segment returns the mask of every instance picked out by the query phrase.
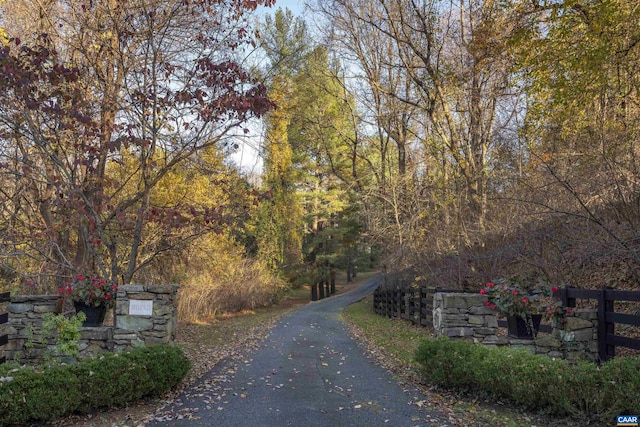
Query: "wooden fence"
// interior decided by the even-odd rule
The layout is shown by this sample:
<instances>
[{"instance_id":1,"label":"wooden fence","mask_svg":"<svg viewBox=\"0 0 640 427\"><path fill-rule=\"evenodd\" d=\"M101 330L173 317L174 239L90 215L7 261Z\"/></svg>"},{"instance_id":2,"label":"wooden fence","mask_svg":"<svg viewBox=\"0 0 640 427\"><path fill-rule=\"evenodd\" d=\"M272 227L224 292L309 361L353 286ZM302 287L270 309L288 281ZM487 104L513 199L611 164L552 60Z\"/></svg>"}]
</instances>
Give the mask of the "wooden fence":
<instances>
[{"instance_id":1,"label":"wooden fence","mask_svg":"<svg viewBox=\"0 0 640 427\"><path fill-rule=\"evenodd\" d=\"M615 357L615 347L623 347L636 350L640 350L640 339L626 337L615 334L615 325L618 324L636 326L640 326L640 315L615 312L615 307L614 303L617 301L632 302L640 302L640 291L629 291L605 289L597 290L587 290L571 288L564 288L557 291L565 307L576 307L576 300L583 299L597 300L598 316L598 332L599 350L600 360L605 361Z\"/></svg>"},{"instance_id":2,"label":"wooden fence","mask_svg":"<svg viewBox=\"0 0 640 427\"><path fill-rule=\"evenodd\" d=\"M423 288L416 289L407 289L381 290L379 287L374 293L374 309L377 314L384 315L391 317L399 317L424 326L432 326L433 323L432 318L433 295L438 292L461 292L461 291L430 288Z\"/></svg>"},{"instance_id":3,"label":"wooden fence","mask_svg":"<svg viewBox=\"0 0 640 427\"><path fill-rule=\"evenodd\" d=\"M10 300L10 292L6 292L4 293L0 293L0 303L9 302ZM5 312L0 314L0 325L8 323L8 314L9 313ZM8 334L4 334L0 335L0 348L8 343ZM4 355L0 359L0 363L5 363L6 359Z\"/></svg>"},{"instance_id":4,"label":"wooden fence","mask_svg":"<svg viewBox=\"0 0 640 427\"><path fill-rule=\"evenodd\" d=\"M565 307L576 307L576 299L588 299L597 300L598 306L598 330L599 354L601 361L606 361L615 356L615 347L623 347L640 351L640 339L626 337L615 334L615 324L621 324L635 326L640 326L640 315L615 312L614 307L615 301L640 302L640 291L598 290L584 290L572 288L562 288L554 295L560 297ZM433 296L436 292L455 293L464 293L460 290L446 290L433 288L405 289L384 290L379 288L374 293L374 309L377 314L393 317L399 317L423 326L433 326L432 318ZM540 331L548 333L552 332L552 327L548 325L540 325ZM500 327L507 327L507 322L499 319L498 323Z\"/></svg>"}]
</instances>

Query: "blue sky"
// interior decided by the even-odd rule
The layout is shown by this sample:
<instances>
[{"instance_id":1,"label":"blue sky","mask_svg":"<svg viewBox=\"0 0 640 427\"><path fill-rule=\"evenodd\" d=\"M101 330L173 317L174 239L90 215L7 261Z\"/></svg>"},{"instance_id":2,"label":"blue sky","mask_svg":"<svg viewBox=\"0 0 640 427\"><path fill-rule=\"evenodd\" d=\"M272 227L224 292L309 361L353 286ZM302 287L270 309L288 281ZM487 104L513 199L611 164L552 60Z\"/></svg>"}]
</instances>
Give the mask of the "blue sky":
<instances>
[{"instance_id":1,"label":"blue sky","mask_svg":"<svg viewBox=\"0 0 640 427\"><path fill-rule=\"evenodd\" d=\"M283 9L287 8L291 10L294 15L299 16L301 15L304 8L304 0L276 0L276 4L271 8L265 8L267 13L272 14L279 8L283 8Z\"/></svg>"},{"instance_id":2,"label":"blue sky","mask_svg":"<svg viewBox=\"0 0 640 427\"><path fill-rule=\"evenodd\" d=\"M258 153L262 138L260 126L250 126L251 134L237 141L240 145L240 149L231 156L232 161L236 162L245 172L261 173L262 169L262 160ZM257 11L259 15L267 14L274 15L278 8L288 9L291 10L294 16L300 16L304 18L302 15L304 8L304 0L276 0L276 4L272 7L259 7Z\"/></svg>"}]
</instances>

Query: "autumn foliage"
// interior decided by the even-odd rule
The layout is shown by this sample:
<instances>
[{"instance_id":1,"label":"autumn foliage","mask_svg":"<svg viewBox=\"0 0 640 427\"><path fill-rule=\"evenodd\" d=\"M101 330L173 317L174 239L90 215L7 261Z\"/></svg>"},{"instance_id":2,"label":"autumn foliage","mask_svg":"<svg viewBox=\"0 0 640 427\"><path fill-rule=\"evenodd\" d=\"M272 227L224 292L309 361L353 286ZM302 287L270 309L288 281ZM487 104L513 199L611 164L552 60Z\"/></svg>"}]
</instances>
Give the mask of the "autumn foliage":
<instances>
[{"instance_id":1,"label":"autumn foliage","mask_svg":"<svg viewBox=\"0 0 640 427\"><path fill-rule=\"evenodd\" d=\"M226 227L248 212L251 192L232 200L228 197L192 197L191 181L212 189L225 172L219 159L228 138L252 117L259 117L272 108L264 87L234 59L234 51L252 42L252 34L243 16L263 1L188 2L184 1L111 1L88 5L71 1L65 8L53 5L33 28L23 28L21 18L31 10L15 11L14 26L6 26L10 43L0 48L0 118L1 242L4 278L38 292L54 289L75 274L95 274L114 283L131 283L162 254L180 250L208 233L222 233ZM7 12L16 5L5 4Z\"/></svg>"}]
</instances>

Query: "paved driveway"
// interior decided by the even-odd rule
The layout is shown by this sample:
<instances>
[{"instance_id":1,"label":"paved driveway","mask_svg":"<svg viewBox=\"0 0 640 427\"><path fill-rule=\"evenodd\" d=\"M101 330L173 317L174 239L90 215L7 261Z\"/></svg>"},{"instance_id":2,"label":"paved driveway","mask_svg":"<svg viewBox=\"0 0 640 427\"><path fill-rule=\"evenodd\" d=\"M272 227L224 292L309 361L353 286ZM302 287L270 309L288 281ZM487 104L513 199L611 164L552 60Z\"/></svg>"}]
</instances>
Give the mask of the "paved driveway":
<instances>
[{"instance_id":1,"label":"paved driveway","mask_svg":"<svg viewBox=\"0 0 640 427\"><path fill-rule=\"evenodd\" d=\"M165 425L214 426L389 426L448 425L438 419L438 415L425 410L412 403L426 399L419 391L399 384L391 374L368 358L356 342L350 338L338 317L341 309L371 293L377 287L378 279L372 279L354 291L303 306L282 319L263 342L259 350L246 354L244 360L226 360L220 363L193 387L186 391L168 408L164 408Z\"/></svg>"}]
</instances>

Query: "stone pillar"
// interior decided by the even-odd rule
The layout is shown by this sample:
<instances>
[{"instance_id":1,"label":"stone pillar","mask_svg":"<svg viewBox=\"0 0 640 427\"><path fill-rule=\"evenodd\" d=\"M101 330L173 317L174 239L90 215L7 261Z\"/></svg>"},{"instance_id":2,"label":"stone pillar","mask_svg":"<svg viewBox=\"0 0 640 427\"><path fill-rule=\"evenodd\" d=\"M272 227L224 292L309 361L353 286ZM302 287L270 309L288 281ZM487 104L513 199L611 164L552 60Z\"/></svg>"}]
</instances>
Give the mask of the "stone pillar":
<instances>
[{"instance_id":1,"label":"stone pillar","mask_svg":"<svg viewBox=\"0 0 640 427\"><path fill-rule=\"evenodd\" d=\"M118 288L116 303L115 320L115 328L113 336L116 351L138 346L172 342L175 338L175 332L177 320L177 293L179 286L175 284L169 285L123 285Z\"/></svg>"},{"instance_id":2,"label":"stone pillar","mask_svg":"<svg viewBox=\"0 0 640 427\"><path fill-rule=\"evenodd\" d=\"M497 319L494 312L485 306L486 296L478 294L452 293L435 293L433 300L433 324L436 337L443 336L467 339L487 345L495 345L498 340L496 335L498 328Z\"/></svg>"}]
</instances>

